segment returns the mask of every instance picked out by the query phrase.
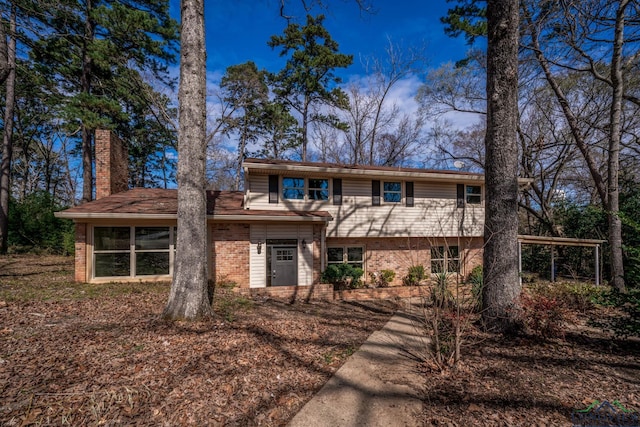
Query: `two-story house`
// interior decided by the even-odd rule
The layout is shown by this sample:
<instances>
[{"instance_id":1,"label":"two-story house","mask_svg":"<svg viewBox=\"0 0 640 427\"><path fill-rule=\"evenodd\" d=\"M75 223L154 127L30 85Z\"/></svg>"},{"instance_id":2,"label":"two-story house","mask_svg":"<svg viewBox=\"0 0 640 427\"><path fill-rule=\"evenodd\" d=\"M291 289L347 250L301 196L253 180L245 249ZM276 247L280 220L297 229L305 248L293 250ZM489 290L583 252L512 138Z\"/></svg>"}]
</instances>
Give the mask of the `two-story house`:
<instances>
[{"instance_id":1,"label":"two-story house","mask_svg":"<svg viewBox=\"0 0 640 427\"><path fill-rule=\"evenodd\" d=\"M211 278L235 281L240 288L259 288L283 286L308 286L320 281L321 272L331 263L350 263L364 269L366 274L388 269L396 272L395 284L399 285L411 266L422 265L430 273L446 271L465 275L482 260L484 204L483 175L471 173L404 168L374 167L256 159L248 159L244 162L245 192L208 191L207 219L208 255ZM108 131L97 131L96 136L96 200L58 213L58 217L74 219L76 226L76 280L86 282L171 279L176 250L177 190L136 188L126 191L126 156L119 140Z\"/></svg>"}]
</instances>

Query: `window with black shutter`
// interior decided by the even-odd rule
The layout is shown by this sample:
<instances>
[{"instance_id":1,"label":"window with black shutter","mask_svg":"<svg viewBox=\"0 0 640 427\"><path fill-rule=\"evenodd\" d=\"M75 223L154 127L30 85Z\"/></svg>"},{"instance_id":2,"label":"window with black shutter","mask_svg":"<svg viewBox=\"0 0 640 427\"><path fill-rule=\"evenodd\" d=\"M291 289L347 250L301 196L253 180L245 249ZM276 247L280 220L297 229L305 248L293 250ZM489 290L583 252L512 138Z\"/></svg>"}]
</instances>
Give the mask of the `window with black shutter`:
<instances>
[{"instance_id":1,"label":"window with black shutter","mask_svg":"<svg viewBox=\"0 0 640 427\"><path fill-rule=\"evenodd\" d=\"M378 180L373 180L372 183L372 206L380 206L381 201L380 198L380 181Z\"/></svg>"},{"instance_id":2,"label":"window with black shutter","mask_svg":"<svg viewBox=\"0 0 640 427\"><path fill-rule=\"evenodd\" d=\"M269 175L269 203L273 203L277 204L278 203L279 183L279 176L277 175Z\"/></svg>"},{"instance_id":3,"label":"window with black shutter","mask_svg":"<svg viewBox=\"0 0 640 427\"><path fill-rule=\"evenodd\" d=\"M413 207L414 205L414 183L412 182L405 182L405 196L406 206L409 207Z\"/></svg>"},{"instance_id":4,"label":"window with black shutter","mask_svg":"<svg viewBox=\"0 0 640 427\"><path fill-rule=\"evenodd\" d=\"M465 185L463 184L457 184L457 207L460 208L464 208L465 206Z\"/></svg>"},{"instance_id":5,"label":"window with black shutter","mask_svg":"<svg viewBox=\"0 0 640 427\"><path fill-rule=\"evenodd\" d=\"M342 203L342 179L337 178L333 178L333 205L341 205Z\"/></svg>"}]
</instances>

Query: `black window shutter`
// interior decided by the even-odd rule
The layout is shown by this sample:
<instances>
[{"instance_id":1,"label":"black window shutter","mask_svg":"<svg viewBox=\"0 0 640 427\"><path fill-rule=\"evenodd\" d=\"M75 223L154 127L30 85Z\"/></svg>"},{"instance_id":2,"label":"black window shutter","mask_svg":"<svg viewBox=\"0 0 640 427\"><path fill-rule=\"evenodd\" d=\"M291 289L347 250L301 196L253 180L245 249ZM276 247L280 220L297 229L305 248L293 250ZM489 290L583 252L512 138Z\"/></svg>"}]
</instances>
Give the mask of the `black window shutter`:
<instances>
[{"instance_id":1,"label":"black window shutter","mask_svg":"<svg viewBox=\"0 0 640 427\"><path fill-rule=\"evenodd\" d=\"M381 203L380 196L380 181L378 180L373 180L372 183L372 206L380 206L380 201Z\"/></svg>"},{"instance_id":2,"label":"black window shutter","mask_svg":"<svg viewBox=\"0 0 640 427\"><path fill-rule=\"evenodd\" d=\"M465 204L465 185L463 184L457 184L457 207L460 208L464 208Z\"/></svg>"},{"instance_id":3,"label":"black window shutter","mask_svg":"<svg viewBox=\"0 0 640 427\"><path fill-rule=\"evenodd\" d=\"M337 178L333 178L333 205L342 205L342 179Z\"/></svg>"},{"instance_id":4,"label":"black window shutter","mask_svg":"<svg viewBox=\"0 0 640 427\"><path fill-rule=\"evenodd\" d=\"M269 175L269 203L278 203L279 183L279 176L277 175Z\"/></svg>"},{"instance_id":5,"label":"black window shutter","mask_svg":"<svg viewBox=\"0 0 640 427\"><path fill-rule=\"evenodd\" d=\"M412 182L405 182L405 196L406 206L409 207L413 207L414 205L414 183Z\"/></svg>"}]
</instances>

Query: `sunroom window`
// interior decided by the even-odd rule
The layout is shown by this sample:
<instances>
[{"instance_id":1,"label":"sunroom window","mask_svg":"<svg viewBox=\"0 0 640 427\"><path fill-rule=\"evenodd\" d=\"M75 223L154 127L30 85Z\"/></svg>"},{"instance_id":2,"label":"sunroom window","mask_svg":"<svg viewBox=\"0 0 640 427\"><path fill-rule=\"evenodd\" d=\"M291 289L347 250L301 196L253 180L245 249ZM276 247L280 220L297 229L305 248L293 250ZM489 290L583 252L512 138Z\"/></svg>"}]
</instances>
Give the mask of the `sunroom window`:
<instances>
[{"instance_id":1,"label":"sunroom window","mask_svg":"<svg viewBox=\"0 0 640 427\"><path fill-rule=\"evenodd\" d=\"M94 265L95 277L113 277L130 276L131 255L130 240L130 227L96 227L94 230Z\"/></svg>"},{"instance_id":2,"label":"sunroom window","mask_svg":"<svg viewBox=\"0 0 640 427\"><path fill-rule=\"evenodd\" d=\"M166 227L94 227L94 248L93 253L94 277L127 277L171 275L171 264L175 250L175 227L164 226Z\"/></svg>"},{"instance_id":3,"label":"sunroom window","mask_svg":"<svg viewBox=\"0 0 640 427\"><path fill-rule=\"evenodd\" d=\"M135 227L135 254L136 258L135 265L136 267L135 276L146 275L168 275L170 263L170 232L169 227Z\"/></svg>"}]
</instances>

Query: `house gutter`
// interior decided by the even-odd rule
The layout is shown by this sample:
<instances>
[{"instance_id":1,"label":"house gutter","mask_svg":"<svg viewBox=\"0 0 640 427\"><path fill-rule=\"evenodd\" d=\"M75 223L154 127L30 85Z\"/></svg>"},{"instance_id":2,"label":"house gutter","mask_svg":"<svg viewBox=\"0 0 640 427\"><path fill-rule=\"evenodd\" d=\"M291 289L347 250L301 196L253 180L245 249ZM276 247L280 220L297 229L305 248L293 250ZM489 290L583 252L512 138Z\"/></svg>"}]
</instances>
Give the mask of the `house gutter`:
<instances>
[{"instance_id":1,"label":"house gutter","mask_svg":"<svg viewBox=\"0 0 640 427\"><path fill-rule=\"evenodd\" d=\"M254 221L270 222L274 221L295 222L322 222L326 223L333 220L333 217L304 216L289 216L267 215L244 215L238 214L236 215L207 215L207 220L211 220L245 222ZM83 219L91 220L96 219L111 219L152 220L177 220L177 214L149 214L105 213L70 213L62 211L54 213L55 217L74 220Z\"/></svg>"}]
</instances>

